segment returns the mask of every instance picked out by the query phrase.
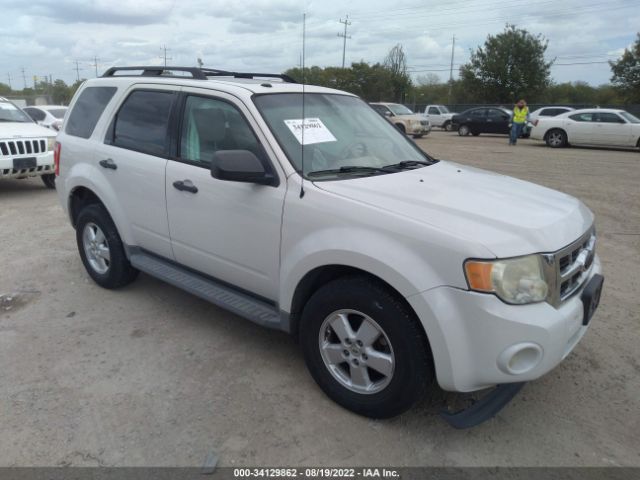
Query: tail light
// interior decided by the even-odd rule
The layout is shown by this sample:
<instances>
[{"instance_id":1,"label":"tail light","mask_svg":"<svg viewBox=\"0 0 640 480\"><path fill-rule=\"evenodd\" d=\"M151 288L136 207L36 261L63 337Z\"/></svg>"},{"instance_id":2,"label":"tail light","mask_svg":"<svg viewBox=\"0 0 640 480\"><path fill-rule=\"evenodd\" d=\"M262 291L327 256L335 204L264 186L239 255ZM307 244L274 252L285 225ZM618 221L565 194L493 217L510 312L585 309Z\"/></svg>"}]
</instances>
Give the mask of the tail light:
<instances>
[{"instance_id":1,"label":"tail light","mask_svg":"<svg viewBox=\"0 0 640 480\"><path fill-rule=\"evenodd\" d=\"M60 164L61 144L58 142L56 142L54 148L54 163L55 175L59 177L60 171Z\"/></svg>"}]
</instances>

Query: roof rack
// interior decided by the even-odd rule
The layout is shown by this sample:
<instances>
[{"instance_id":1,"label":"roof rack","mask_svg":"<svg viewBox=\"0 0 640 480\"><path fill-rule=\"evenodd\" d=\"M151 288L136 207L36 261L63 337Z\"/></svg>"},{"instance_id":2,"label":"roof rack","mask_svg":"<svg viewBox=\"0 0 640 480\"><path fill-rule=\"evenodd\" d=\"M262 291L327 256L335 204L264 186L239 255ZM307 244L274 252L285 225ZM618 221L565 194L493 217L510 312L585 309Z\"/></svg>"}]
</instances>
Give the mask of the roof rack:
<instances>
[{"instance_id":1,"label":"roof rack","mask_svg":"<svg viewBox=\"0 0 640 480\"><path fill-rule=\"evenodd\" d=\"M210 77L227 77L247 79L260 78L277 78L287 83L297 83L294 79L285 74L258 73L244 72L235 72L220 70L194 67L144 66L128 66L124 67L113 67L108 69L101 77L128 76L153 76L176 77L184 78L181 76L173 75L172 72L183 72L190 73L193 79L202 80L206 80ZM138 75L134 74L130 75L116 75L116 73L122 71L142 71L142 74Z\"/></svg>"}]
</instances>

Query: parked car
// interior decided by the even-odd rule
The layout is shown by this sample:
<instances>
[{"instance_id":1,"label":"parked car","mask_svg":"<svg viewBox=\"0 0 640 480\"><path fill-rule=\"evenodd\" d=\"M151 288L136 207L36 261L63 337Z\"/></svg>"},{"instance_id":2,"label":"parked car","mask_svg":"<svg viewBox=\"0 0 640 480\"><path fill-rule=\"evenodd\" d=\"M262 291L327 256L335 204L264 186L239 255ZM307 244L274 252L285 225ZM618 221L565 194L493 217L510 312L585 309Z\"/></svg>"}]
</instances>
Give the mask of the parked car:
<instances>
[{"instance_id":1,"label":"parked car","mask_svg":"<svg viewBox=\"0 0 640 480\"><path fill-rule=\"evenodd\" d=\"M423 116L416 114L407 107L403 105L395 103L370 103L371 107L387 119L405 134L411 135L415 138L420 138L430 132L431 128L430 122Z\"/></svg>"},{"instance_id":2,"label":"parked car","mask_svg":"<svg viewBox=\"0 0 640 480\"><path fill-rule=\"evenodd\" d=\"M623 110L613 109L583 109L568 112L551 118L539 118L537 124L532 131L532 138L545 141L548 146L555 148L564 147L570 145L595 145L625 147L635 147L640 148L640 119Z\"/></svg>"},{"instance_id":3,"label":"parked car","mask_svg":"<svg viewBox=\"0 0 640 480\"><path fill-rule=\"evenodd\" d=\"M27 114L14 104L5 98L0 97L0 180L10 178L21 179L31 177L40 176L44 184L49 188L55 188L55 180L53 150L55 138L55 133L48 129L37 125Z\"/></svg>"},{"instance_id":4,"label":"parked car","mask_svg":"<svg viewBox=\"0 0 640 480\"><path fill-rule=\"evenodd\" d=\"M55 148L59 199L75 230L79 255L90 277L100 286L111 289L130 284L141 270L264 326L292 333L299 341L311 375L328 396L346 408L371 417L391 417L408 409L431 388L434 376L444 390L468 392L503 384L472 407L473 415L458 414L445 416L455 427L470 426L494 415L525 383L549 372L565 358L586 332L598 303L603 280L597 255L593 213L580 201L563 193L512 178L432 158L357 97L343 91L293 83L288 76L226 72L188 67L126 67L109 69L102 77L84 82L75 95Z\"/></svg>"},{"instance_id":5,"label":"parked car","mask_svg":"<svg viewBox=\"0 0 640 480\"><path fill-rule=\"evenodd\" d=\"M457 129L459 135L464 136L471 134L478 137L481 133L504 134L510 134L511 112L505 108L495 107L477 107L465 111L452 117L453 128ZM532 127L531 123L527 122L521 134L521 138L528 138Z\"/></svg>"},{"instance_id":6,"label":"parked car","mask_svg":"<svg viewBox=\"0 0 640 480\"><path fill-rule=\"evenodd\" d=\"M69 108L65 106L49 105L44 105L40 106L29 106L22 109L38 124L58 131L62 125L66 113Z\"/></svg>"},{"instance_id":7,"label":"parked car","mask_svg":"<svg viewBox=\"0 0 640 480\"><path fill-rule=\"evenodd\" d=\"M452 131L452 118L454 113L450 112L446 106L442 105L427 105L424 111L425 116L426 116L433 127L438 127L442 128L447 131Z\"/></svg>"},{"instance_id":8,"label":"parked car","mask_svg":"<svg viewBox=\"0 0 640 480\"><path fill-rule=\"evenodd\" d=\"M533 124L540 118L554 117L561 114L569 112L575 109L571 107L561 106L546 106L537 109L530 113L530 122Z\"/></svg>"}]
</instances>

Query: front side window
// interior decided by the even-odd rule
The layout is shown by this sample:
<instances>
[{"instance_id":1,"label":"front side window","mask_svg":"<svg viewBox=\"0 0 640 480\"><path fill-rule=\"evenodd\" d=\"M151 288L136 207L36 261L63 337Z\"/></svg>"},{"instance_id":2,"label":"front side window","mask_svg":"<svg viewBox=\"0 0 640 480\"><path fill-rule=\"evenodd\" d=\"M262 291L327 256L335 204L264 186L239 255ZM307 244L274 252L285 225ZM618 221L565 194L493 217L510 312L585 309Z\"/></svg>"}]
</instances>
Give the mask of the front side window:
<instances>
[{"instance_id":1,"label":"front side window","mask_svg":"<svg viewBox=\"0 0 640 480\"><path fill-rule=\"evenodd\" d=\"M154 155L164 154L168 139L167 132L169 117L175 94L169 91L160 91L138 90L132 92L124 102L116 116L112 144L116 146Z\"/></svg>"},{"instance_id":2,"label":"front side window","mask_svg":"<svg viewBox=\"0 0 640 480\"><path fill-rule=\"evenodd\" d=\"M36 108L25 108L24 110L32 119L36 121L40 121L44 120L46 116L45 112L42 111Z\"/></svg>"},{"instance_id":3,"label":"front side window","mask_svg":"<svg viewBox=\"0 0 640 480\"><path fill-rule=\"evenodd\" d=\"M240 112L230 103L220 100L195 96L188 96L185 105L180 144L180 157L184 160L209 168L214 154L221 150L249 150L260 158L262 154L262 149L250 126Z\"/></svg>"},{"instance_id":4,"label":"front side window","mask_svg":"<svg viewBox=\"0 0 640 480\"><path fill-rule=\"evenodd\" d=\"M0 122L34 123L30 117L11 102L0 101Z\"/></svg>"},{"instance_id":5,"label":"front side window","mask_svg":"<svg viewBox=\"0 0 640 480\"><path fill-rule=\"evenodd\" d=\"M620 117L617 114L605 112L600 112L598 115L598 121L602 123L616 123L621 124L626 122Z\"/></svg>"},{"instance_id":6,"label":"front side window","mask_svg":"<svg viewBox=\"0 0 640 480\"><path fill-rule=\"evenodd\" d=\"M304 121L302 111L302 94L298 93L254 95L254 101L266 122L296 170L315 180L334 179L338 176L356 171L358 175L370 173L393 164L404 161L431 164L431 159L401 133L389 122L376 113L359 98L346 95L314 93L305 94ZM323 172L343 168L342 172ZM304 168L302 168L304 149Z\"/></svg>"},{"instance_id":7,"label":"front side window","mask_svg":"<svg viewBox=\"0 0 640 480\"><path fill-rule=\"evenodd\" d=\"M440 114L440 112L437 107L430 107L428 112L429 114L438 115Z\"/></svg>"},{"instance_id":8,"label":"front side window","mask_svg":"<svg viewBox=\"0 0 640 480\"><path fill-rule=\"evenodd\" d=\"M66 125L65 132L70 135L77 136L83 138L89 138L92 134L95 127L106 106L117 91L117 87L87 87L81 93L74 105Z\"/></svg>"},{"instance_id":9,"label":"front side window","mask_svg":"<svg viewBox=\"0 0 640 480\"><path fill-rule=\"evenodd\" d=\"M370 106L381 115L384 116L388 113L392 113L391 112L386 106L380 105L376 105L374 104Z\"/></svg>"}]
</instances>

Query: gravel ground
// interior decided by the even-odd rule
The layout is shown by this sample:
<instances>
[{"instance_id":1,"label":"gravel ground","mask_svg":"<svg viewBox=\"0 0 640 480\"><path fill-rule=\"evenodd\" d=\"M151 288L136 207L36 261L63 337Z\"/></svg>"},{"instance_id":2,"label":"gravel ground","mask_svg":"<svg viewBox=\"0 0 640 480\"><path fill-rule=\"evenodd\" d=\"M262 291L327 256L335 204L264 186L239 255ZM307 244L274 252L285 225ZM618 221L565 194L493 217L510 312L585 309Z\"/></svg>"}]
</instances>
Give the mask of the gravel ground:
<instances>
[{"instance_id":1,"label":"gravel ground","mask_svg":"<svg viewBox=\"0 0 640 480\"><path fill-rule=\"evenodd\" d=\"M146 275L122 291L106 291L88 280L76 250L74 234L51 191L45 189L39 179L0 182L0 466L104 465L113 466L201 466L210 451L218 453L221 465L541 466L640 466L640 360L638 356L640 308L640 152L577 148L553 150L532 141L521 141L517 147L508 147L506 137L493 136L465 137L438 131L417 142L436 157L457 161L536 182L578 196L596 213L600 254L607 282L601 305L585 338L559 367L541 379L528 385L498 417L472 430L456 431L439 419L437 411L451 396L439 393L401 417L385 421L373 421L347 412L326 398L308 374L297 346L286 334L265 330Z\"/></svg>"}]
</instances>

